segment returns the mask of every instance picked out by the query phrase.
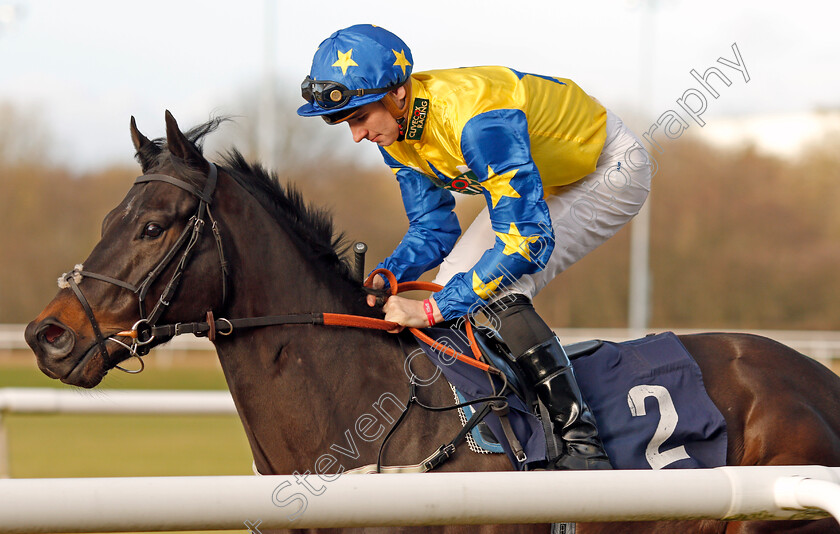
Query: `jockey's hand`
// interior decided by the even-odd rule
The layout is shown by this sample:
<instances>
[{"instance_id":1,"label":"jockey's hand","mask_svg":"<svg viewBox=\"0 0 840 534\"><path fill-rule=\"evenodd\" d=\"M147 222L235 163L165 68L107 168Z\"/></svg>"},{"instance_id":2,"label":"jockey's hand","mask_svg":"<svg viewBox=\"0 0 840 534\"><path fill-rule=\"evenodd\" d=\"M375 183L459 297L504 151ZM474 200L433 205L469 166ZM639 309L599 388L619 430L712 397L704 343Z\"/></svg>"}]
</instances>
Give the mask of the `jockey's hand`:
<instances>
[{"instance_id":1,"label":"jockey's hand","mask_svg":"<svg viewBox=\"0 0 840 534\"><path fill-rule=\"evenodd\" d=\"M423 302L417 300L409 299L397 296L390 296L383 307L385 314L385 320L397 323L401 326L388 332L393 333L398 333L406 327L422 328L429 326L429 322L423 307ZM429 300L432 305L434 315L435 323L442 321L443 317L434 299L430 298Z\"/></svg>"},{"instance_id":2,"label":"jockey's hand","mask_svg":"<svg viewBox=\"0 0 840 534\"><path fill-rule=\"evenodd\" d=\"M378 274L373 278L371 285L373 289L383 289L385 285L385 278ZM376 295L369 294L366 299L367 303L370 307L375 307L377 298Z\"/></svg>"}]
</instances>

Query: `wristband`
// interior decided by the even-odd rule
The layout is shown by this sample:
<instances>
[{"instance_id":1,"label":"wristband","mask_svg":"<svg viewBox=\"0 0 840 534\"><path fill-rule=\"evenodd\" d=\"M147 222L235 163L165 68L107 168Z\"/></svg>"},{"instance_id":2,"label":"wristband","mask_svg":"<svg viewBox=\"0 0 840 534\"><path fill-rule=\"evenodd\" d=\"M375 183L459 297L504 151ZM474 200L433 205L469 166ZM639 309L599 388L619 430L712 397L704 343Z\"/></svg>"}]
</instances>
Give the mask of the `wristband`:
<instances>
[{"instance_id":1,"label":"wristband","mask_svg":"<svg viewBox=\"0 0 840 534\"><path fill-rule=\"evenodd\" d=\"M427 316L428 324L430 327L434 325L436 321L435 322L433 306L429 299L425 299L423 302L423 308Z\"/></svg>"}]
</instances>

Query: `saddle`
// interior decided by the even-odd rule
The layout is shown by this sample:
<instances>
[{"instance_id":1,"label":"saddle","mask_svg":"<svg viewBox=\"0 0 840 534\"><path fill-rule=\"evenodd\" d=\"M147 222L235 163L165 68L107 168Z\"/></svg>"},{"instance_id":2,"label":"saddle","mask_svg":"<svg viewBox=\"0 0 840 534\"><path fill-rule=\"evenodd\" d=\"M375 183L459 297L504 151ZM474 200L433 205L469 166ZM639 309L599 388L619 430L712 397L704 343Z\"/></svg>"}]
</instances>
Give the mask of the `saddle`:
<instances>
[{"instance_id":1,"label":"saddle","mask_svg":"<svg viewBox=\"0 0 840 534\"><path fill-rule=\"evenodd\" d=\"M698 468L715 467L726 464L726 425L721 413L707 396L699 368L674 333L665 333L620 343L592 340L565 346L582 392L595 415L601 437L615 469ZM469 401L497 393L506 385L508 410L505 418L491 412L471 432L472 438L488 452L503 451L517 471L543 467L549 444L546 439L554 439L548 418L540 413L537 395L521 386L526 383L519 375L510 353L498 333L488 328L473 328L475 342L490 365L501 371L504 376L489 379L487 373L441 354L441 347L449 347L466 354L470 354L470 341L463 329L445 323L422 331L433 343L418 339L419 346L457 391L459 401ZM509 436L511 430L525 455L518 454ZM465 420L475 411L465 410Z\"/></svg>"},{"instance_id":2,"label":"saddle","mask_svg":"<svg viewBox=\"0 0 840 534\"><path fill-rule=\"evenodd\" d=\"M550 426L549 417L544 407L532 390L522 386L526 382L520 375L518 367L510 364L513 360L509 350L496 331L489 329L479 328L474 330L475 341L485 359L505 374L509 386L541 420L546 439L558 440ZM468 439L471 449L477 452L485 452L504 453L504 449L485 420L481 420L471 432ZM604 343L600 340L590 340L563 346L567 355L572 359L592 354ZM462 408L462 420L464 424L477 412L470 406ZM452 386L456 402L463 403L471 400ZM506 431L503 439L511 441L510 436ZM516 447L511 444L511 449Z\"/></svg>"},{"instance_id":3,"label":"saddle","mask_svg":"<svg viewBox=\"0 0 840 534\"><path fill-rule=\"evenodd\" d=\"M581 391L596 419L601 439L615 469L705 468L726 465L727 440L725 419L706 393L699 367L677 337L671 331L636 340L619 343L594 340L566 347ZM427 467L433 468L450 457L462 436L472 429L503 393L505 400L504 408L486 416L484 420L516 470L542 467L547 457L548 436L554 439L547 416L538 417L530 407L540 406L533 392L523 390L512 356L498 333L487 328L481 329L460 320L421 330L410 328L421 349L447 379L472 405L483 399L494 399L469 421L455 439L442 447ZM416 289L437 291L441 287L421 282L398 283L393 274L384 269L375 269L364 283L370 287L374 276L381 273L390 283L390 294ZM361 278L364 262L364 247L356 249L356 275ZM479 361L479 351L490 364ZM465 356L472 353L476 359Z\"/></svg>"}]
</instances>

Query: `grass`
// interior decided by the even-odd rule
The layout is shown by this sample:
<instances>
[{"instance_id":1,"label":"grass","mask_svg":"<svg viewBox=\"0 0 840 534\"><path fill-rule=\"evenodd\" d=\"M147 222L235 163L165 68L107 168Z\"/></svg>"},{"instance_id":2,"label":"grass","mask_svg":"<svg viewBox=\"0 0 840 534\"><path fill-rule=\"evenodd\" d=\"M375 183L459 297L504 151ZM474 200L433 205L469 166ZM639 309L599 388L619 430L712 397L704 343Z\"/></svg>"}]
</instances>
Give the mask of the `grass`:
<instances>
[{"instance_id":1,"label":"grass","mask_svg":"<svg viewBox=\"0 0 840 534\"><path fill-rule=\"evenodd\" d=\"M242 426L237 416L62 415L30 414L4 414L2 421L6 431L10 475L15 478L242 475L251 475L252 455ZM214 353L191 353L187 355L148 356L145 372L133 376L113 370L99 387L106 389L226 390L225 380ZM46 377L38 370L32 355L22 352L0 354L0 387L71 387ZM96 394L79 389L79 394Z\"/></svg>"},{"instance_id":2,"label":"grass","mask_svg":"<svg viewBox=\"0 0 840 534\"><path fill-rule=\"evenodd\" d=\"M10 473L13 478L39 478L137 476L252 475L250 450L238 417L232 416L155 416L10 414L5 419L9 443Z\"/></svg>"},{"instance_id":3,"label":"grass","mask_svg":"<svg viewBox=\"0 0 840 534\"><path fill-rule=\"evenodd\" d=\"M98 388L109 389L165 389L188 390L226 390L227 386L217 358L213 352L198 352L157 355L153 353L145 357L146 369L141 374L131 375L115 370L110 371ZM23 351L0 351L0 387L38 387L71 388L57 380L50 379L37 368L34 356ZM133 369L138 367L136 360L130 360L124 364L126 368Z\"/></svg>"}]
</instances>

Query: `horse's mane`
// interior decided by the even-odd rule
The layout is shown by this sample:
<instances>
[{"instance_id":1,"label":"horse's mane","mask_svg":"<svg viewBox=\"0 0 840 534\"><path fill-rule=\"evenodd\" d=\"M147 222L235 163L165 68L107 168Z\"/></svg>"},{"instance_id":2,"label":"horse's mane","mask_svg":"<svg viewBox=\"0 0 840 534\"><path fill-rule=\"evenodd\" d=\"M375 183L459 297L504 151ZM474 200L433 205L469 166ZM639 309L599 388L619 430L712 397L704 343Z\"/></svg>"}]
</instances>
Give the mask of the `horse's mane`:
<instances>
[{"instance_id":1,"label":"horse's mane","mask_svg":"<svg viewBox=\"0 0 840 534\"><path fill-rule=\"evenodd\" d=\"M260 165L247 162L242 154L236 149L232 149L223 156L223 168L243 187L252 194L279 223L289 230L289 235L302 250L321 263L330 267L343 277L350 277L350 269L345 259L350 245L344 233L335 231L332 216L327 210L306 202L298 189L291 183L287 183L285 187L280 184L276 174L269 172Z\"/></svg>"},{"instance_id":2,"label":"horse's mane","mask_svg":"<svg viewBox=\"0 0 840 534\"><path fill-rule=\"evenodd\" d=\"M287 232L301 252L321 266L346 279L352 279L351 270L345 258L350 245L343 232L336 233L331 215L327 210L307 203L295 185L290 182L282 186L276 174L255 163L249 163L235 147L222 156L222 168L259 202ZM157 157L160 163L167 162L187 172L195 173L176 158L172 158L166 149L166 138L153 139L152 146L143 147L148 153L138 153L138 159L147 156ZM203 155L203 138L214 131L228 118L216 117L185 132L187 138Z\"/></svg>"}]
</instances>

